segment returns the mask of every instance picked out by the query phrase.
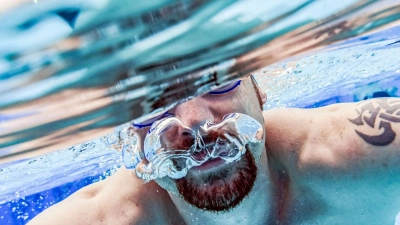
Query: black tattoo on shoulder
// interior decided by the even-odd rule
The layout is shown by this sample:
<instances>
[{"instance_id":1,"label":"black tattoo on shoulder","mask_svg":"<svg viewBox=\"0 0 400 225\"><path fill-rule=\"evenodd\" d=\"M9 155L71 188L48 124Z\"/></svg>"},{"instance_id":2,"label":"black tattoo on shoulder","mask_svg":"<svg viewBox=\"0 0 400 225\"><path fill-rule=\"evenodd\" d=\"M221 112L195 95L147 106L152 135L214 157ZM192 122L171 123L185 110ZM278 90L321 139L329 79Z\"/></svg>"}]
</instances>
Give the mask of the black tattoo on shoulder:
<instances>
[{"instance_id":1,"label":"black tattoo on shoulder","mask_svg":"<svg viewBox=\"0 0 400 225\"><path fill-rule=\"evenodd\" d=\"M390 100L386 98L380 99L375 99L365 102L360 103L356 110L359 116L353 119L347 118L350 122L358 126L368 126L371 128L379 130L384 130L378 135L373 135L364 133L356 129L355 132L366 142L372 145L377 146L385 146L391 144L394 140L396 136L395 132L392 128L392 123L400 123L400 100Z\"/></svg>"}]
</instances>

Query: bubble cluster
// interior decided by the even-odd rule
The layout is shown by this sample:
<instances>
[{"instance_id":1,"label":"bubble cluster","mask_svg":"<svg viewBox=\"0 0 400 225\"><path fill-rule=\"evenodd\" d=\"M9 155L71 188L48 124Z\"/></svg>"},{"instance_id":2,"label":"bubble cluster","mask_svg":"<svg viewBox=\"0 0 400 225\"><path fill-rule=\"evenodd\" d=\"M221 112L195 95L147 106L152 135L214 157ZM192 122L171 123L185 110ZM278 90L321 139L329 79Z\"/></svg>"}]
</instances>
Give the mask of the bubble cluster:
<instances>
[{"instance_id":1,"label":"bubble cluster","mask_svg":"<svg viewBox=\"0 0 400 225\"><path fill-rule=\"evenodd\" d=\"M188 170L195 166L199 166L211 159L220 158L229 163L239 160L246 150L245 146L252 143L257 143L261 141L263 137L263 130L261 124L250 116L238 113L227 114L220 123L215 123L207 122L196 131L193 130L186 126L176 117L169 117L161 120L152 125L144 141L144 149L142 150L139 145L138 137L128 129L124 129L125 136L130 136L122 145L122 152L125 165L128 169L135 169L136 175L140 178L146 181L167 176L176 179L186 176ZM185 138L190 140L191 142L185 146L174 145L174 141L186 141ZM186 137L175 136L183 129L187 133ZM206 138L211 136L214 135L214 140L210 143Z\"/></svg>"}]
</instances>

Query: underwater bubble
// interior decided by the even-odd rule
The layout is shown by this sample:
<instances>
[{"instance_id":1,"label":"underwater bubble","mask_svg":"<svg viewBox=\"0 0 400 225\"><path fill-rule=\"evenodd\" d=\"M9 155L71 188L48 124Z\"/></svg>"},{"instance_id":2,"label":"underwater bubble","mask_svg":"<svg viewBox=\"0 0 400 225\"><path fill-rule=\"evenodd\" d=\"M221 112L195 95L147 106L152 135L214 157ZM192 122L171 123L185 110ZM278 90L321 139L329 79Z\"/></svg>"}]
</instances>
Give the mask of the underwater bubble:
<instances>
[{"instance_id":1,"label":"underwater bubble","mask_svg":"<svg viewBox=\"0 0 400 225\"><path fill-rule=\"evenodd\" d=\"M161 120L151 127L144 141L144 155L140 155L140 151L136 151L132 156L124 157L124 162L130 169L134 168L137 176L142 179L147 181L168 176L174 179L178 179L186 176L188 170L196 166L200 166L207 161L216 158L220 158L229 163L239 160L246 150L245 145L252 143L259 143L263 137L263 130L261 124L252 117L239 113L227 114L220 123L215 123L208 121L196 131L193 130L186 126L176 117L169 117ZM181 130L185 130L187 135L179 137Z\"/></svg>"}]
</instances>

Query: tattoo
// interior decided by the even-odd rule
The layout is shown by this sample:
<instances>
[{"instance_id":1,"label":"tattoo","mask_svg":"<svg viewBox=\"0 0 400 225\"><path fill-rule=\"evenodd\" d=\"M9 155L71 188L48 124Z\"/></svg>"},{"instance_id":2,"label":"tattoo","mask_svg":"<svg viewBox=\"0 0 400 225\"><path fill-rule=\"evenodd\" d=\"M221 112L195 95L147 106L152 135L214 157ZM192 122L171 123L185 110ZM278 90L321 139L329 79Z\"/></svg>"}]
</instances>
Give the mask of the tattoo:
<instances>
[{"instance_id":1,"label":"tattoo","mask_svg":"<svg viewBox=\"0 0 400 225\"><path fill-rule=\"evenodd\" d=\"M380 130L383 129L382 133L378 135L370 135L362 132L356 129L355 132L366 142L372 145L377 146L385 146L390 144L395 140L396 134L392 128L392 123L400 123L400 100L391 100L384 98L380 99L376 99L372 101L364 102L360 103L361 107L356 110L359 116L354 119L347 119L352 123L358 126L368 126L371 128ZM375 124L380 124L376 126ZM375 122L378 120L378 123Z\"/></svg>"}]
</instances>

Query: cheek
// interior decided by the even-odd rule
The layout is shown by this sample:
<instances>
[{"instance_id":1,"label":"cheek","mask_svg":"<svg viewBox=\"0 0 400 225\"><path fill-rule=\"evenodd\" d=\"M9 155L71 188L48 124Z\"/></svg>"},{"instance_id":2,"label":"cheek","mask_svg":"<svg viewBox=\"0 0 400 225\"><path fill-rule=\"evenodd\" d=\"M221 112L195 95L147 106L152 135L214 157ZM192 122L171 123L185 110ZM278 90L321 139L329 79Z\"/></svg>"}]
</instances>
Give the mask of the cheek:
<instances>
[{"instance_id":1,"label":"cheek","mask_svg":"<svg viewBox=\"0 0 400 225\"><path fill-rule=\"evenodd\" d=\"M240 94L240 97L238 97L237 102L238 106L237 107L242 111L236 111L242 113L243 113L250 116L254 118L263 125L264 124L264 120L262 112L262 109L260 108L260 104L258 100L257 95L253 89L248 88L247 90L242 90Z\"/></svg>"},{"instance_id":2,"label":"cheek","mask_svg":"<svg viewBox=\"0 0 400 225\"><path fill-rule=\"evenodd\" d=\"M240 90L240 92L235 96L234 103L237 109L236 113L237 112L242 113L253 116L252 115L254 114L255 110L258 106L258 102L256 96L254 96L254 93L252 93L247 90Z\"/></svg>"}]
</instances>

